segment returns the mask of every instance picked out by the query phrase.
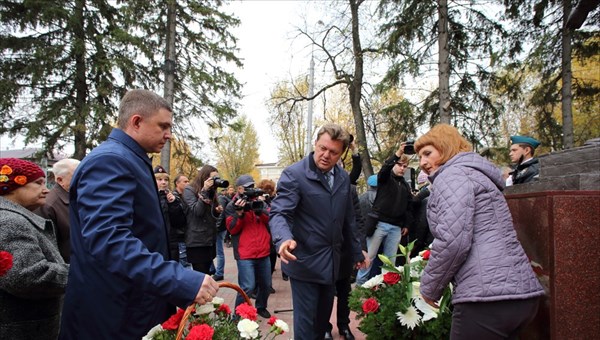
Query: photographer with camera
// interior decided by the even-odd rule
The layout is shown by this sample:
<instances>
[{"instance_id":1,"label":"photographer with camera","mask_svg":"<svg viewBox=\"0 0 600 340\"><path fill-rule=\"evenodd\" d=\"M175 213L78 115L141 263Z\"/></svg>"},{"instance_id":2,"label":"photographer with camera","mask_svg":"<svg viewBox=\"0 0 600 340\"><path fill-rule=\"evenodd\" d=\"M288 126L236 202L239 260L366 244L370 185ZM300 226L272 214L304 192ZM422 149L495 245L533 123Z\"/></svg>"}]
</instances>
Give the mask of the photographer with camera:
<instances>
[{"instance_id":1,"label":"photographer with camera","mask_svg":"<svg viewBox=\"0 0 600 340\"><path fill-rule=\"evenodd\" d=\"M185 208L183 203L178 196L169 190L169 175L161 165L157 165L154 169L154 174L158 188L160 205L167 229L168 234L170 259L176 261L180 262L179 253L179 242L185 242L185 237L186 223Z\"/></svg>"},{"instance_id":2,"label":"photographer with camera","mask_svg":"<svg viewBox=\"0 0 600 340\"><path fill-rule=\"evenodd\" d=\"M209 165L204 165L198 172L197 176L184 190L184 201L188 208L187 217L186 246L188 261L191 263L194 270L208 274L212 263L216 255L216 235L217 231L216 227L217 219L224 209L218 204L216 187L229 187L229 182L219 178L217 169Z\"/></svg>"},{"instance_id":3,"label":"photographer with camera","mask_svg":"<svg viewBox=\"0 0 600 340\"><path fill-rule=\"evenodd\" d=\"M372 262L376 257L380 246L383 244L383 254L391 259L395 257L402 237L408 235L409 229L413 221L413 201L411 188L404 178L404 173L408 167L408 158L404 151L414 154L414 147L412 142L402 142L396 152L383 164L377 176L377 191L371 212L366 219L368 255ZM363 285L370 277L370 267L359 270L356 281L357 285Z\"/></svg>"},{"instance_id":4,"label":"photographer with camera","mask_svg":"<svg viewBox=\"0 0 600 340\"><path fill-rule=\"evenodd\" d=\"M231 232L234 254L238 269L238 284L248 295L256 289L256 306L258 315L264 318L270 318L270 314L267 309L267 303L270 292L271 282L270 250L271 246L271 236L268 229L269 216L267 210L267 206L264 201L264 192L259 189L254 189L254 179L249 175L241 175L235 182L238 191L226 208L225 212L227 229ZM245 301L239 293L236 299L236 307Z\"/></svg>"}]
</instances>

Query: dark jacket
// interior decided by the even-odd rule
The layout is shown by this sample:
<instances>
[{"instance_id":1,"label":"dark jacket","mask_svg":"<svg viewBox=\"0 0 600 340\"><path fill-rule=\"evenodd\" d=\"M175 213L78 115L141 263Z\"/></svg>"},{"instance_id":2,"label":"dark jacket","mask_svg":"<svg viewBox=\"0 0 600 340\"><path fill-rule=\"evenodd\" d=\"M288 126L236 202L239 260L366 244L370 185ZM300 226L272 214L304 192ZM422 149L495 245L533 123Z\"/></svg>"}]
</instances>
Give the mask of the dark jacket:
<instances>
[{"instance_id":1,"label":"dark jacket","mask_svg":"<svg viewBox=\"0 0 600 340\"><path fill-rule=\"evenodd\" d=\"M356 222L356 227L355 234L359 237L361 248L361 250L367 251L365 223L361 210L358 196L355 185L351 185L351 190ZM355 263L348 260L342 260L339 275L339 279L343 279L348 278L352 275ZM350 239L344 239L342 246L342 259L348 259L352 258L352 243Z\"/></svg>"},{"instance_id":2,"label":"dark jacket","mask_svg":"<svg viewBox=\"0 0 600 340\"><path fill-rule=\"evenodd\" d=\"M219 213L215 210L219 204L213 198L215 194L214 190L199 193L204 196L210 204L199 198L194 191L192 186L188 185L184 190L184 201L188 208L187 219L187 225L185 241L187 247L213 247L216 243L216 232L217 234L216 223Z\"/></svg>"},{"instance_id":3,"label":"dark jacket","mask_svg":"<svg viewBox=\"0 0 600 340\"><path fill-rule=\"evenodd\" d=\"M355 232L355 219L348 174L339 166L335 165L334 184L331 190L322 172L317 169L314 160L314 153L310 153L306 158L284 169L278 182L277 195L272 203L270 213L270 229L278 250L283 241L293 239L298 243L293 253L298 259L282 266L283 271L294 279L323 284L334 284L339 274L342 242L346 238L352 240L352 257L344 260L356 263L364 260L359 239Z\"/></svg>"},{"instance_id":4,"label":"dark jacket","mask_svg":"<svg viewBox=\"0 0 600 340\"><path fill-rule=\"evenodd\" d=\"M56 242L52 222L39 216L19 205L0 196L0 250L9 252L13 257L13 266L6 274L0 277L0 339L56 339L59 331L61 301L67 284L68 266L60 255Z\"/></svg>"},{"instance_id":5,"label":"dark jacket","mask_svg":"<svg viewBox=\"0 0 600 340\"><path fill-rule=\"evenodd\" d=\"M227 206L225 212L227 229L230 233L232 237L232 241L234 252L234 257L236 260L257 259L269 256L271 247L271 236L268 229L269 216L266 210L256 212L252 210L244 211L243 215L239 218L235 210L234 204L238 197L234 197Z\"/></svg>"},{"instance_id":6,"label":"dark jacket","mask_svg":"<svg viewBox=\"0 0 600 340\"><path fill-rule=\"evenodd\" d=\"M46 204L35 211L40 216L53 222L57 232L56 237L61 255L67 264L69 263L70 251L70 236L69 213L69 193L60 186L61 185L56 184L46 197Z\"/></svg>"},{"instance_id":7,"label":"dark jacket","mask_svg":"<svg viewBox=\"0 0 600 340\"><path fill-rule=\"evenodd\" d=\"M540 166L539 165L539 161L537 158L533 158L526 162L520 164L515 168L511 174L513 184L520 184L524 183L531 182L538 179L539 175Z\"/></svg>"},{"instance_id":8,"label":"dark jacket","mask_svg":"<svg viewBox=\"0 0 600 340\"><path fill-rule=\"evenodd\" d=\"M219 232L227 230L226 223L226 215L225 213L221 213L217 219L217 232ZM218 196L218 201L220 206L225 210L228 205L231 201L231 198L225 194L222 194Z\"/></svg>"},{"instance_id":9,"label":"dark jacket","mask_svg":"<svg viewBox=\"0 0 600 340\"><path fill-rule=\"evenodd\" d=\"M416 256L421 251L431 244L433 240L433 236L430 231L426 213L427 213L427 204L430 193L429 188L429 184L428 184L420 188L418 193L414 198L414 227L410 235L410 239L415 241L414 247L411 253L411 256Z\"/></svg>"},{"instance_id":10,"label":"dark jacket","mask_svg":"<svg viewBox=\"0 0 600 340\"><path fill-rule=\"evenodd\" d=\"M204 279L204 274L183 268L178 262L168 261L167 231L159 204L158 193L150 159L140 145L123 131L114 128L108 139L86 156L76 169L72 179L70 192L71 242L72 252L69 277L61 323L61 339L139 339L147 333L149 329L166 320L174 311L173 305L185 308L194 300Z\"/></svg>"},{"instance_id":11,"label":"dark jacket","mask_svg":"<svg viewBox=\"0 0 600 340\"><path fill-rule=\"evenodd\" d=\"M178 195L174 194L175 200L169 203L167 199L167 193L164 191L159 191L159 198L162 212L164 217L168 232L170 255L170 259L177 261L179 260L179 242L185 242L186 218L186 211L182 202Z\"/></svg>"},{"instance_id":12,"label":"dark jacket","mask_svg":"<svg viewBox=\"0 0 600 340\"><path fill-rule=\"evenodd\" d=\"M413 221L412 195L410 187L403 177L397 177L392 170L396 162L400 159L395 154L385 162L377 175L377 192L375 200L373 204L372 211L376 214L379 221L385 222L403 228L410 228Z\"/></svg>"}]
</instances>

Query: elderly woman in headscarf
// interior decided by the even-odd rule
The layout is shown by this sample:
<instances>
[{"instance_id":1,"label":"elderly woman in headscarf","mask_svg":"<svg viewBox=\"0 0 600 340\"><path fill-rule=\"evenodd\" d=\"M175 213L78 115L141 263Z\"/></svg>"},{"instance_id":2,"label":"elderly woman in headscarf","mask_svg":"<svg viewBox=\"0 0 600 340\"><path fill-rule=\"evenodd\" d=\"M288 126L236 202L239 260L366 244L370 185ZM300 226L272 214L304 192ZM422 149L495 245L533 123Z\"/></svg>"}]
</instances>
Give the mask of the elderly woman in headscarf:
<instances>
[{"instance_id":1,"label":"elderly woman in headscarf","mask_svg":"<svg viewBox=\"0 0 600 340\"><path fill-rule=\"evenodd\" d=\"M49 191L46 187L45 174L39 166L31 162L14 158L0 158L0 250L11 253L13 262L12 266L0 279L0 339L54 339L58 338L61 304L62 298L67 284L68 266L60 255L52 222L31 212L43 205Z\"/></svg>"}]
</instances>

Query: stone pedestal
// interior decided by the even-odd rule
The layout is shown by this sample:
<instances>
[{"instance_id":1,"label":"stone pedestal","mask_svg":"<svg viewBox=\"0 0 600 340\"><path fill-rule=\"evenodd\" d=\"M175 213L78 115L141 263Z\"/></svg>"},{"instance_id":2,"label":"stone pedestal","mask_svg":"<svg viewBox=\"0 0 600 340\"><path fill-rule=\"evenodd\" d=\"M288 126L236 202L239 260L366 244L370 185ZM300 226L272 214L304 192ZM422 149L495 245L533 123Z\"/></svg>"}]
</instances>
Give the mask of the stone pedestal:
<instances>
[{"instance_id":1,"label":"stone pedestal","mask_svg":"<svg viewBox=\"0 0 600 340\"><path fill-rule=\"evenodd\" d=\"M539 265L535 270L548 293L535 320L522 334L522 339L592 339L600 336L600 144L591 141L590 145L546 155L540 157L540 181L509 187L505 192L519 238L530 259Z\"/></svg>"}]
</instances>

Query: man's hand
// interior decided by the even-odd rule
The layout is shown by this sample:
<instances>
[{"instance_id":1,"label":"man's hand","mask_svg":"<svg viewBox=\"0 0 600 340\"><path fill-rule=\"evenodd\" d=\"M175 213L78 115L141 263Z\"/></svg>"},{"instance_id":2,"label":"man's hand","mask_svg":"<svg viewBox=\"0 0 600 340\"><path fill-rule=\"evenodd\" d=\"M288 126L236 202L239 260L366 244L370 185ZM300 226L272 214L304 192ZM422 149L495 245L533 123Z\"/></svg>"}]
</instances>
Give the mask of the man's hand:
<instances>
[{"instance_id":1,"label":"man's hand","mask_svg":"<svg viewBox=\"0 0 600 340\"><path fill-rule=\"evenodd\" d=\"M216 295L219 289L219 284L209 275L205 273L204 279L200 288L194 301L202 305L208 302L211 302Z\"/></svg>"},{"instance_id":2,"label":"man's hand","mask_svg":"<svg viewBox=\"0 0 600 340\"><path fill-rule=\"evenodd\" d=\"M406 145L406 142L401 142L399 149L395 152L395 154L399 159L404 153L404 149Z\"/></svg>"},{"instance_id":3,"label":"man's hand","mask_svg":"<svg viewBox=\"0 0 600 340\"><path fill-rule=\"evenodd\" d=\"M279 249L279 254L282 262L286 263L287 265L290 261L294 261L298 259L292 254L292 251L296 248L297 244L295 240L288 240L283 242Z\"/></svg>"},{"instance_id":4,"label":"man's hand","mask_svg":"<svg viewBox=\"0 0 600 340\"><path fill-rule=\"evenodd\" d=\"M409 230L409 229L405 227L401 229L401 234L402 236L406 236L408 234Z\"/></svg>"},{"instance_id":5,"label":"man's hand","mask_svg":"<svg viewBox=\"0 0 600 340\"><path fill-rule=\"evenodd\" d=\"M357 262L356 267L358 269L365 269L369 267L371 263L370 259L367 252L363 250L362 252L364 257L364 260L360 262Z\"/></svg>"}]
</instances>

